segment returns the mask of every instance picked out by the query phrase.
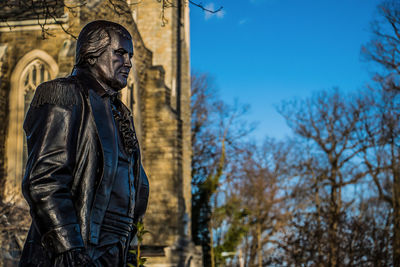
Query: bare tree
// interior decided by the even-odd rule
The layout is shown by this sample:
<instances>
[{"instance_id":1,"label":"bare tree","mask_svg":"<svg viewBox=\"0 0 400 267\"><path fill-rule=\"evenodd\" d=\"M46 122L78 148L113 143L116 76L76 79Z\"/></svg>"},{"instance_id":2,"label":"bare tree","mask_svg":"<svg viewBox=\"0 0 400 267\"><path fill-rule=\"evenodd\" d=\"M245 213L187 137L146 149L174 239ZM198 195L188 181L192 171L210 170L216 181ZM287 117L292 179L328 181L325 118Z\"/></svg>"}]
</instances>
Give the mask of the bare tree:
<instances>
[{"instance_id":1,"label":"bare tree","mask_svg":"<svg viewBox=\"0 0 400 267\"><path fill-rule=\"evenodd\" d=\"M400 72L400 2L393 0L383 2L383 3L377 7L380 15L379 18L372 23L372 32L374 35L373 39L367 44L362 47L362 53L367 60L370 60L378 64L383 70L374 77L377 82L389 84L393 89L400 90L400 82L399 78Z\"/></svg>"},{"instance_id":2,"label":"bare tree","mask_svg":"<svg viewBox=\"0 0 400 267\"><path fill-rule=\"evenodd\" d=\"M71 15L76 16L76 9L86 4L85 0L68 1L70 4L66 1L46 0L34 0L30 1L18 0L12 0L8 1L0 1L0 21L7 24L12 31L13 27L7 23L10 21L25 20L36 20L42 31L42 38L44 39L52 35L48 28L48 24L57 24L66 33L77 39L70 30L64 26L62 22L59 20L64 13L65 8Z\"/></svg>"},{"instance_id":3,"label":"bare tree","mask_svg":"<svg viewBox=\"0 0 400 267\"><path fill-rule=\"evenodd\" d=\"M24 20L37 20L37 24L41 27L42 35L43 39L54 36L47 27L51 24L56 24L66 33L75 39L77 38L71 30L60 21L60 17L64 14L64 10L67 10L72 16L76 16L79 8L87 5L87 0L32 0L28 1L24 0L10 0L6 1L0 1L0 22L8 23L9 21ZM130 4L125 0L105 0L109 8L118 16L131 15L132 10L132 6L138 5L144 0L139 0ZM176 1L170 0L154 0L160 2L161 25L164 26L169 22L165 15L165 10L171 8L178 8ZM207 8L201 3L190 0L189 1L183 0L185 4L190 4L200 9L205 12L212 13L219 13L223 8L222 6L214 10ZM10 25L9 25L10 29L14 28Z\"/></svg>"},{"instance_id":4,"label":"bare tree","mask_svg":"<svg viewBox=\"0 0 400 267\"><path fill-rule=\"evenodd\" d=\"M311 203L315 203L313 215L318 232L325 223L327 232L320 231L322 235L327 234L326 240L328 245L327 259L318 263L328 266L338 266L342 258L343 251L340 250L340 241L339 234L341 230L341 221L351 202L343 198L343 191L349 186L357 183L365 176L365 172L359 167L356 158L360 150L359 141L356 137L357 126L360 122L360 114L364 106L353 96L343 96L337 89L330 92L321 92L306 100L286 102L281 106L280 111L293 131L306 145L303 152L303 161L298 165L299 182L302 186L300 191ZM317 246L316 250L320 256L324 254Z\"/></svg>"},{"instance_id":5,"label":"bare tree","mask_svg":"<svg viewBox=\"0 0 400 267\"><path fill-rule=\"evenodd\" d=\"M400 265L400 93L396 90L390 90L386 89L370 90L366 92L364 97L365 105L369 107L368 111L365 115L359 131L359 138L364 148L361 153L363 162L375 186L379 199L387 203L392 210L393 223L392 227L393 231L393 262L395 266Z\"/></svg>"},{"instance_id":6,"label":"bare tree","mask_svg":"<svg viewBox=\"0 0 400 267\"><path fill-rule=\"evenodd\" d=\"M284 185L289 183L290 173L288 161L291 161L291 155L292 143L285 141L277 141L273 139L266 139L262 146L252 144L248 144L243 155L243 160L239 162L237 170L234 173L234 188L232 195L240 200L239 208L244 212L243 223L246 227L245 241L243 244L243 249L246 266L263 266L268 263L268 259L272 253L274 242L277 232L283 228L287 222L290 215L286 207L288 195L286 194Z\"/></svg>"},{"instance_id":7,"label":"bare tree","mask_svg":"<svg viewBox=\"0 0 400 267\"><path fill-rule=\"evenodd\" d=\"M380 67L380 71L374 76L375 83L372 87L366 94L365 100L367 105L371 107L370 111L365 117L363 126L360 130L360 140L364 141L363 161L375 185L380 199L390 205L393 212L393 263L396 267L400 265L400 151L400 110L399 98L400 88L400 2L392 0L390 1L385 1L378 6L379 16L372 24L372 31L374 36L370 42L362 47L362 52L366 59L376 63Z\"/></svg>"},{"instance_id":8,"label":"bare tree","mask_svg":"<svg viewBox=\"0 0 400 267\"><path fill-rule=\"evenodd\" d=\"M216 91L211 82L211 79L206 74L192 74L192 80L191 84L192 90L191 105L192 119L191 123L192 135L192 230L194 242L203 246L204 262L206 266L214 266L217 257L215 249L220 240L214 240L214 232L219 228L221 220L219 214L220 206L226 204L220 202L219 194L223 194L222 184L226 183L226 179L227 175L239 158L244 138L250 133L253 127L243 120L243 116L247 111L248 107L236 104L231 107L218 99Z\"/></svg>"},{"instance_id":9,"label":"bare tree","mask_svg":"<svg viewBox=\"0 0 400 267\"><path fill-rule=\"evenodd\" d=\"M357 211L349 212L343 215L340 222L340 229L338 237L340 241L339 245L342 256L338 259L337 266L395 266L392 261L391 246L391 216L390 210L380 202L373 199L366 199L357 206ZM324 219L322 225L317 221L314 213L301 213L296 213L292 220L288 224L287 230L281 237L280 243L272 263L281 266L327 266L329 258L329 244L328 225ZM323 212L319 216L330 216Z\"/></svg>"}]
</instances>

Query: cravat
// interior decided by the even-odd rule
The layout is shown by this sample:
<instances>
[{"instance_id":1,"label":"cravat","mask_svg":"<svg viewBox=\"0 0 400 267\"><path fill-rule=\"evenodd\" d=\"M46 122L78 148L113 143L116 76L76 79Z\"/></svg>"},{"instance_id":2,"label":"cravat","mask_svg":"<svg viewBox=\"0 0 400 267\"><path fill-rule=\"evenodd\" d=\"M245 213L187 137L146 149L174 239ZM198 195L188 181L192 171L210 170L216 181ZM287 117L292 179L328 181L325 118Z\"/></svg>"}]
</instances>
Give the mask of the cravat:
<instances>
[{"instance_id":1,"label":"cravat","mask_svg":"<svg viewBox=\"0 0 400 267\"><path fill-rule=\"evenodd\" d=\"M110 96L112 111L115 121L119 130L120 136L123 142L124 148L126 153L130 156L134 153L138 146L138 141L133 127L131 124L130 115L125 112L121 109L122 104L120 100L115 96Z\"/></svg>"}]
</instances>

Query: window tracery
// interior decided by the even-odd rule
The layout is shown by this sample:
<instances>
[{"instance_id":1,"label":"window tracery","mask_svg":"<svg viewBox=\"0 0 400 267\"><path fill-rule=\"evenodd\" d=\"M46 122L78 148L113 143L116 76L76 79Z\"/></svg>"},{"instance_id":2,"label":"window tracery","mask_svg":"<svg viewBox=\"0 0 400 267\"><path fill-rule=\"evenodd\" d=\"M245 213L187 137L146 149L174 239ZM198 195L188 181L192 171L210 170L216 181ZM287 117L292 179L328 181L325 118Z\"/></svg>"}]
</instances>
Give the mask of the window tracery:
<instances>
[{"instance_id":1,"label":"window tracery","mask_svg":"<svg viewBox=\"0 0 400 267\"><path fill-rule=\"evenodd\" d=\"M9 115L6 143L6 174L5 189L4 193L6 202L14 202L21 198L20 190L22 178L24 174L27 157L27 151L26 138L23 129L23 123L25 115L28 110L35 91L38 85L48 80L56 78L58 71L58 67L56 61L48 54L40 49L35 49L23 56L16 65L11 76L10 85L11 85L9 97Z\"/></svg>"}]
</instances>

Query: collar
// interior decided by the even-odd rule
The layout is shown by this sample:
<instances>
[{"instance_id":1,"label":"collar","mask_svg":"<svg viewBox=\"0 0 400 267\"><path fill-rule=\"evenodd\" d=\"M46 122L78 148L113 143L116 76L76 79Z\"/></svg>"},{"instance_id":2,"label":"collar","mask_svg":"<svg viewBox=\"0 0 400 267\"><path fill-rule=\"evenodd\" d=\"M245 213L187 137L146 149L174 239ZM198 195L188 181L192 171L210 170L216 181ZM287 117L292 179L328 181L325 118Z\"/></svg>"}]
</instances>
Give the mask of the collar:
<instances>
[{"instance_id":1,"label":"collar","mask_svg":"<svg viewBox=\"0 0 400 267\"><path fill-rule=\"evenodd\" d=\"M104 88L93 76L90 72L84 69L79 68L75 70L75 74L85 86L95 91L99 96L104 97L116 98L118 96L118 92L108 88Z\"/></svg>"}]
</instances>

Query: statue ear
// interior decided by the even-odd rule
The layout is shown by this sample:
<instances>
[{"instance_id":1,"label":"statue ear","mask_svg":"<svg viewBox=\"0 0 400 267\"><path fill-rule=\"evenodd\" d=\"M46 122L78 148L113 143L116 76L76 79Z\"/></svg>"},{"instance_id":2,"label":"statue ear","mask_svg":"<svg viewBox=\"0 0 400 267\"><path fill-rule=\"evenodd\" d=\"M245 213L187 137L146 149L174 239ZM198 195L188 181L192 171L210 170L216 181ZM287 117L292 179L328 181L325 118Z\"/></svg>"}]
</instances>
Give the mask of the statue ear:
<instances>
[{"instance_id":1,"label":"statue ear","mask_svg":"<svg viewBox=\"0 0 400 267\"><path fill-rule=\"evenodd\" d=\"M92 57L91 57L87 59L87 62L90 63L88 64L92 66L96 63L97 59L98 58Z\"/></svg>"}]
</instances>

